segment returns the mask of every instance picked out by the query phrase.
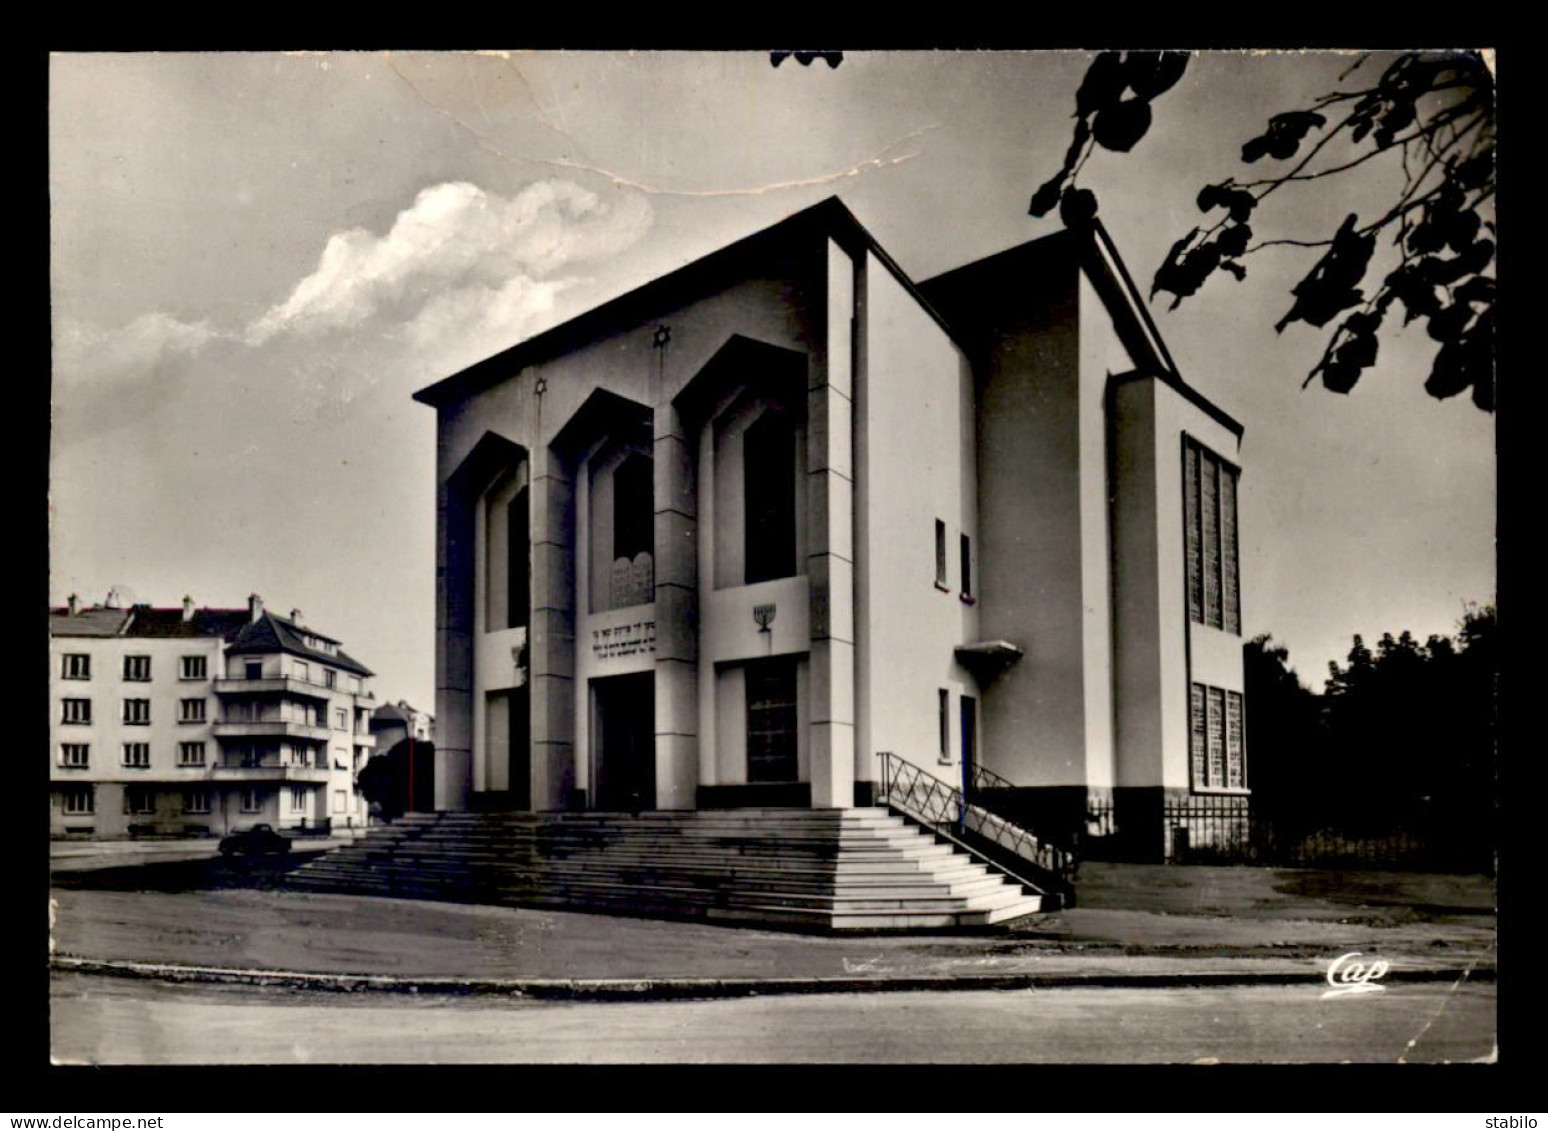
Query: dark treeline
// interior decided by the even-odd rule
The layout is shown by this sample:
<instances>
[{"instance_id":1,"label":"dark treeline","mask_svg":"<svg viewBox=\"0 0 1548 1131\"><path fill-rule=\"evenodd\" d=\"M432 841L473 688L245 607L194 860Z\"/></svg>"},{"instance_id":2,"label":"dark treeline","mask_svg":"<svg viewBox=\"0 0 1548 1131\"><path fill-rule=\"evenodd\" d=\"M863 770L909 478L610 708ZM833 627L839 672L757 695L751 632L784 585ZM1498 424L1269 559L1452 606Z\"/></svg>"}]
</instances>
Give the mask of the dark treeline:
<instances>
[{"instance_id":1,"label":"dark treeline","mask_svg":"<svg viewBox=\"0 0 1548 1131\"><path fill-rule=\"evenodd\" d=\"M1247 749L1255 819L1271 827L1280 843L1327 830L1348 837L1379 837L1401 832L1417 839L1434 862L1484 869L1493 868L1496 767L1495 693L1498 658L1495 610L1470 606L1454 637L1432 636L1421 644L1408 633L1383 635L1373 651L1358 634L1344 664L1332 663L1326 689L1320 696L1305 687L1291 667L1287 650L1263 635L1245 645Z\"/></svg>"}]
</instances>

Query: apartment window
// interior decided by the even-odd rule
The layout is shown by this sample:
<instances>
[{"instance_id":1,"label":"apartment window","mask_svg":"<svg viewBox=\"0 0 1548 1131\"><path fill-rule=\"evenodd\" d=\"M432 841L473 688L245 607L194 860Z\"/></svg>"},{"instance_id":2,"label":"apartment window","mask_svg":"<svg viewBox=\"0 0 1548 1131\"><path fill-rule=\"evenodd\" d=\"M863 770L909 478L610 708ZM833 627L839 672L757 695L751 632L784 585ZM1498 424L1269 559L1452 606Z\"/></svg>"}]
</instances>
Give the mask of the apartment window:
<instances>
[{"instance_id":1,"label":"apartment window","mask_svg":"<svg viewBox=\"0 0 1548 1131\"><path fill-rule=\"evenodd\" d=\"M123 723L130 725L150 725L150 699L124 699L123 704Z\"/></svg>"},{"instance_id":2,"label":"apartment window","mask_svg":"<svg viewBox=\"0 0 1548 1131\"><path fill-rule=\"evenodd\" d=\"M336 683L337 673L331 669L325 669L323 673L324 679L324 686L331 689L336 687Z\"/></svg>"},{"instance_id":3,"label":"apartment window","mask_svg":"<svg viewBox=\"0 0 1548 1131\"><path fill-rule=\"evenodd\" d=\"M83 743L66 743L61 745L61 757L60 764L67 768L87 768L89 765L90 745Z\"/></svg>"},{"instance_id":4,"label":"apartment window","mask_svg":"<svg viewBox=\"0 0 1548 1131\"><path fill-rule=\"evenodd\" d=\"M64 654L62 658L61 678L73 680L87 680L91 679L90 668L91 658L89 654Z\"/></svg>"},{"instance_id":5,"label":"apartment window","mask_svg":"<svg viewBox=\"0 0 1548 1131\"><path fill-rule=\"evenodd\" d=\"M744 545L745 583L750 584L796 574L796 429L794 420L786 413L772 408L743 432L744 496Z\"/></svg>"},{"instance_id":6,"label":"apartment window","mask_svg":"<svg viewBox=\"0 0 1548 1131\"><path fill-rule=\"evenodd\" d=\"M341 730L348 730L347 713L344 709L336 709L335 714L335 728Z\"/></svg>"},{"instance_id":7,"label":"apartment window","mask_svg":"<svg viewBox=\"0 0 1548 1131\"><path fill-rule=\"evenodd\" d=\"M1243 714L1243 697L1240 693L1195 683L1190 686L1190 766L1195 790L1246 789Z\"/></svg>"},{"instance_id":8,"label":"apartment window","mask_svg":"<svg viewBox=\"0 0 1548 1131\"><path fill-rule=\"evenodd\" d=\"M184 680L203 680L207 678L207 658L201 655L181 656L181 669L180 678Z\"/></svg>"},{"instance_id":9,"label":"apartment window","mask_svg":"<svg viewBox=\"0 0 1548 1131\"><path fill-rule=\"evenodd\" d=\"M349 676L349 689L353 694L359 695L363 692L360 676ZM509 627L518 627L518 625L512 625ZM523 617L523 624L526 619Z\"/></svg>"},{"instance_id":10,"label":"apartment window","mask_svg":"<svg viewBox=\"0 0 1548 1131\"><path fill-rule=\"evenodd\" d=\"M780 657L749 663L746 667L747 722L747 781L752 782L795 782L798 776L797 735L797 667L794 657Z\"/></svg>"},{"instance_id":11,"label":"apartment window","mask_svg":"<svg viewBox=\"0 0 1548 1131\"><path fill-rule=\"evenodd\" d=\"M292 786L290 790L290 807L292 811L299 812L303 811L306 807L307 797L308 792L306 788L301 786Z\"/></svg>"},{"instance_id":12,"label":"apartment window","mask_svg":"<svg viewBox=\"0 0 1548 1131\"><path fill-rule=\"evenodd\" d=\"M204 742L181 742L179 746L179 755L178 762L180 766L203 767L206 763L206 747Z\"/></svg>"},{"instance_id":13,"label":"apartment window","mask_svg":"<svg viewBox=\"0 0 1548 1131\"><path fill-rule=\"evenodd\" d=\"M184 793L183 806L184 813L191 815L208 815L211 811L211 800L208 792L203 790L189 790Z\"/></svg>"},{"instance_id":14,"label":"apartment window","mask_svg":"<svg viewBox=\"0 0 1548 1131\"><path fill-rule=\"evenodd\" d=\"M1237 495L1238 470L1192 440L1184 440L1184 510L1187 568L1187 595L1190 620L1240 635L1239 550Z\"/></svg>"},{"instance_id":15,"label":"apartment window","mask_svg":"<svg viewBox=\"0 0 1548 1131\"><path fill-rule=\"evenodd\" d=\"M345 790L335 790L333 793L333 813L338 814L343 814L347 812L348 806L348 792Z\"/></svg>"},{"instance_id":16,"label":"apartment window","mask_svg":"<svg viewBox=\"0 0 1548 1131\"><path fill-rule=\"evenodd\" d=\"M950 743L950 693L948 689L938 689L938 754L940 763L947 763L951 762Z\"/></svg>"},{"instance_id":17,"label":"apartment window","mask_svg":"<svg viewBox=\"0 0 1548 1131\"><path fill-rule=\"evenodd\" d=\"M123 743L122 750L122 765L129 768L150 768L150 747L148 743L141 742Z\"/></svg>"},{"instance_id":18,"label":"apartment window","mask_svg":"<svg viewBox=\"0 0 1548 1131\"><path fill-rule=\"evenodd\" d=\"M62 811L66 815L90 815L94 813L94 785L66 786L61 792Z\"/></svg>"},{"instance_id":19,"label":"apartment window","mask_svg":"<svg viewBox=\"0 0 1548 1131\"><path fill-rule=\"evenodd\" d=\"M244 666L244 678L248 680L258 680L263 678L262 662L247 662ZM297 676L302 679L306 679L305 664L298 665Z\"/></svg>"},{"instance_id":20,"label":"apartment window","mask_svg":"<svg viewBox=\"0 0 1548 1131\"><path fill-rule=\"evenodd\" d=\"M180 722L187 723L201 723L206 721L206 700L202 698L192 698L180 700Z\"/></svg>"},{"instance_id":21,"label":"apartment window","mask_svg":"<svg viewBox=\"0 0 1548 1131\"><path fill-rule=\"evenodd\" d=\"M145 787L132 786L125 789L124 796L124 813L132 815L149 815L155 812L155 799L153 791Z\"/></svg>"},{"instance_id":22,"label":"apartment window","mask_svg":"<svg viewBox=\"0 0 1548 1131\"><path fill-rule=\"evenodd\" d=\"M350 756L348 748L342 747L336 747L334 750L334 768L344 770L350 769Z\"/></svg>"},{"instance_id":23,"label":"apartment window","mask_svg":"<svg viewBox=\"0 0 1548 1131\"><path fill-rule=\"evenodd\" d=\"M253 788L247 788L240 791L240 810L244 813L256 813L261 812L263 807L261 791Z\"/></svg>"},{"instance_id":24,"label":"apartment window","mask_svg":"<svg viewBox=\"0 0 1548 1131\"><path fill-rule=\"evenodd\" d=\"M151 680L151 657L147 655L126 655L124 659L123 672L123 680L133 682L142 682Z\"/></svg>"},{"instance_id":25,"label":"apartment window","mask_svg":"<svg viewBox=\"0 0 1548 1131\"><path fill-rule=\"evenodd\" d=\"M949 588L947 582L948 567L947 562L947 530L945 521L937 519L935 523L935 584L940 588L945 589Z\"/></svg>"},{"instance_id":26,"label":"apartment window","mask_svg":"<svg viewBox=\"0 0 1548 1131\"><path fill-rule=\"evenodd\" d=\"M72 724L91 724L91 699L66 698L62 702L62 722Z\"/></svg>"},{"instance_id":27,"label":"apartment window","mask_svg":"<svg viewBox=\"0 0 1548 1131\"><path fill-rule=\"evenodd\" d=\"M960 552L961 596L969 600L973 599L972 576L972 564L971 538L965 533L960 536L959 544Z\"/></svg>"}]
</instances>

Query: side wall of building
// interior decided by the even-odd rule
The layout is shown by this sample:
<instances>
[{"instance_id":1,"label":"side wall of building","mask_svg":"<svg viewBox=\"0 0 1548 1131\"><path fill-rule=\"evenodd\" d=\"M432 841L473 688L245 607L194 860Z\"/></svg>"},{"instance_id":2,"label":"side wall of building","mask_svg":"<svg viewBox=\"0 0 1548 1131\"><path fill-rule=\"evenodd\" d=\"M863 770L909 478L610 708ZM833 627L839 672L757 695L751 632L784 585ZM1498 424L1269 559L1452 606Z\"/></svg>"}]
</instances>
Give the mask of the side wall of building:
<instances>
[{"instance_id":1,"label":"side wall of building","mask_svg":"<svg viewBox=\"0 0 1548 1131\"><path fill-rule=\"evenodd\" d=\"M978 640L977 563L989 560L979 535L974 376L965 354L925 308L873 257L866 257L862 282L865 356L857 381L857 503L862 530L856 630L863 647L856 674L859 717L856 781L876 781L875 753L887 751L955 784L961 773L963 696L982 704L977 680L955 659L955 647ZM962 538L969 546L969 577L962 576ZM945 728L941 727L941 692L945 691Z\"/></svg>"},{"instance_id":2,"label":"side wall of building","mask_svg":"<svg viewBox=\"0 0 1548 1131\"><path fill-rule=\"evenodd\" d=\"M1186 802L1199 794L1190 773L1190 683L1197 682L1239 693L1243 686L1242 637L1190 621L1188 604L1183 461L1184 438L1191 438L1232 463L1238 462L1239 438L1177 390L1155 378L1135 377L1116 383L1112 391L1115 464L1115 673L1117 764L1120 809L1128 808L1130 828L1145 828L1153 839L1135 847L1144 855L1170 854L1162 807Z\"/></svg>"}]
</instances>

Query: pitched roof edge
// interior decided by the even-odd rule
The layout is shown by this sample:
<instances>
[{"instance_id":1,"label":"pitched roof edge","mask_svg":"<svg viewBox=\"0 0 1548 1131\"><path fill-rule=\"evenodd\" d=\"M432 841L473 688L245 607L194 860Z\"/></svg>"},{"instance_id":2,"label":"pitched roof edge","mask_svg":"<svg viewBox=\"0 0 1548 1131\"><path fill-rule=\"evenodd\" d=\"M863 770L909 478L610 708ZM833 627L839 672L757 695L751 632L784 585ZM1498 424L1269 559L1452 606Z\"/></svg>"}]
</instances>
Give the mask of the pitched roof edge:
<instances>
[{"instance_id":1,"label":"pitched roof edge","mask_svg":"<svg viewBox=\"0 0 1548 1131\"><path fill-rule=\"evenodd\" d=\"M1090 248L1094 252L1095 264L1107 273L1110 291L1116 292L1113 296L1135 324L1142 338L1151 349L1159 378L1229 431L1240 441L1245 431L1245 426L1187 382L1174 361L1111 236L1098 218L1092 221ZM1099 282L1087 268L1094 284Z\"/></svg>"},{"instance_id":2,"label":"pitched roof edge","mask_svg":"<svg viewBox=\"0 0 1548 1131\"><path fill-rule=\"evenodd\" d=\"M857 247L870 251L955 343L956 337L950 325L930 303L918 287L837 195L833 195L641 284L412 393L414 401L436 407L490 387L530 360L570 343L588 341L606 326L623 320L627 312L653 294L679 286L717 270L764 243L776 244L780 237L805 226L824 228L852 253Z\"/></svg>"}]
</instances>

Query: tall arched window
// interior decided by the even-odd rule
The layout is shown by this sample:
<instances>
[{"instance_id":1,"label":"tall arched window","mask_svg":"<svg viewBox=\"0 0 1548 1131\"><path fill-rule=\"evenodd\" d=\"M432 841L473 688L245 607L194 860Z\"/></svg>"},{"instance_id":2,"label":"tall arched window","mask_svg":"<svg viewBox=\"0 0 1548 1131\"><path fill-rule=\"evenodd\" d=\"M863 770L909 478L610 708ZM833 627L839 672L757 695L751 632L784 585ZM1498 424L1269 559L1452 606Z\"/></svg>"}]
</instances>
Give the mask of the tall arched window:
<instances>
[{"instance_id":1,"label":"tall arched window","mask_svg":"<svg viewBox=\"0 0 1548 1131\"><path fill-rule=\"evenodd\" d=\"M529 623L528 610L530 598L530 531L529 490L524 486L510 501L506 509L507 553L506 567L507 577L507 627L524 627Z\"/></svg>"},{"instance_id":2,"label":"tall arched window","mask_svg":"<svg viewBox=\"0 0 1548 1131\"><path fill-rule=\"evenodd\" d=\"M632 451L614 469L612 477L612 536L613 564L611 605L616 608L648 603L654 599L653 551L654 543L653 464L651 456Z\"/></svg>"},{"instance_id":3,"label":"tall arched window","mask_svg":"<svg viewBox=\"0 0 1548 1131\"><path fill-rule=\"evenodd\" d=\"M747 584L795 575L796 571L796 428L789 414L771 409L745 430L743 441L745 521L745 580Z\"/></svg>"}]
</instances>

